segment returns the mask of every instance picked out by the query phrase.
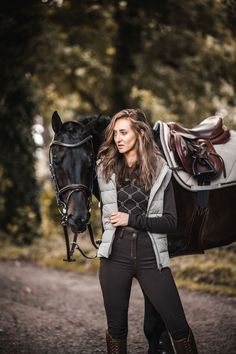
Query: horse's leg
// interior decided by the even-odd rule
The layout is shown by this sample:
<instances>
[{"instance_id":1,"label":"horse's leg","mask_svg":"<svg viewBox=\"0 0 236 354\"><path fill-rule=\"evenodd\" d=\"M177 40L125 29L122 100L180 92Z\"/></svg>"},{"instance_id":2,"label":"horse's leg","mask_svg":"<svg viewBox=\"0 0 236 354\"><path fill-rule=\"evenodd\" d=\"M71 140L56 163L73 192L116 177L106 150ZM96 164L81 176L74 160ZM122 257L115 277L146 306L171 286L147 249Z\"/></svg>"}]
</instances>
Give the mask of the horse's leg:
<instances>
[{"instance_id":1,"label":"horse's leg","mask_svg":"<svg viewBox=\"0 0 236 354\"><path fill-rule=\"evenodd\" d=\"M148 350L148 354L170 354L174 353L173 350L172 344L164 323L161 317L152 304L146 295L143 292L145 301L144 324L144 333L148 341L149 348Z\"/></svg>"}]
</instances>

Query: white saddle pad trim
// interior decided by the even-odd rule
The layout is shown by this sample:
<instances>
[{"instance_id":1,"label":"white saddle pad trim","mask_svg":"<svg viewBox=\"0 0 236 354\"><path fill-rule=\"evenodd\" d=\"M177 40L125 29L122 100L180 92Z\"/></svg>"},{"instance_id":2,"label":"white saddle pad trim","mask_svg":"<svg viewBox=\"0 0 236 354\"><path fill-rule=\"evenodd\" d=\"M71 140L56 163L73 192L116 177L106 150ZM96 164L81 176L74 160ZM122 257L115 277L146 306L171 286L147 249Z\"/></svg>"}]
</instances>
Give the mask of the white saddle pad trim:
<instances>
[{"instance_id":1,"label":"white saddle pad trim","mask_svg":"<svg viewBox=\"0 0 236 354\"><path fill-rule=\"evenodd\" d=\"M220 144L214 145L216 151L223 159L225 164L226 174L226 178L224 178L223 173L216 179L212 180L210 185L204 186L199 186L197 180L185 171L179 170L177 171L178 166L176 163L174 155L172 151L170 151L168 144L168 140L169 128L167 124L161 121L157 121L154 126L155 131L159 126L160 132L160 138L166 160L169 166L173 171L173 176L182 187L188 190L193 191L206 190L210 190L228 187L236 185L236 131L230 130L231 136L228 142L224 144Z\"/></svg>"}]
</instances>

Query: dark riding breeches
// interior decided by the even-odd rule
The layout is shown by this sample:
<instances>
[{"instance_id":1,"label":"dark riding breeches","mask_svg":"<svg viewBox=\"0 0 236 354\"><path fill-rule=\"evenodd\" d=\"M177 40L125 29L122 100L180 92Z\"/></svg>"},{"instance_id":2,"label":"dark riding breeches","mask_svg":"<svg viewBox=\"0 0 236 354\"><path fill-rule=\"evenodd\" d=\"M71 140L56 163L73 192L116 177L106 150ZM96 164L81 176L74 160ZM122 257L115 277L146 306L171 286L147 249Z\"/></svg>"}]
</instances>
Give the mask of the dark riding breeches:
<instances>
[{"instance_id":1,"label":"dark riding breeches","mask_svg":"<svg viewBox=\"0 0 236 354\"><path fill-rule=\"evenodd\" d=\"M188 335L189 329L179 295L170 268L166 267L160 271L157 267L156 259L151 240L146 232L123 228L117 231L112 246L112 252L109 258L101 258L99 277L102 290L108 326L108 331L113 338L123 338L127 336L128 330L128 310L131 287L133 276L137 279L143 291L162 318L168 330L174 339L184 338Z\"/></svg>"}]
</instances>

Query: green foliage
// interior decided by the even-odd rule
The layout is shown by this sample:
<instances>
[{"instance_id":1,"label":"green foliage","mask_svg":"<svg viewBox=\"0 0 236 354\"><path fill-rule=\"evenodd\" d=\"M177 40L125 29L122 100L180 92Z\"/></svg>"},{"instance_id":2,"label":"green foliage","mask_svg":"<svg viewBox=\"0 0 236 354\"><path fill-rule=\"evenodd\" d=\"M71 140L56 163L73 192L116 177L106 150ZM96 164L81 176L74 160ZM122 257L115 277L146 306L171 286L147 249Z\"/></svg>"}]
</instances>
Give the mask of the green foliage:
<instances>
[{"instance_id":1,"label":"green foliage","mask_svg":"<svg viewBox=\"0 0 236 354\"><path fill-rule=\"evenodd\" d=\"M30 205L28 205L14 210L14 215L10 218L10 222L6 223L6 227L5 229L6 234L10 237L13 242L18 245L26 244L30 244L35 237L39 236L40 232L39 226L38 224L37 215L34 210Z\"/></svg>"},{"instance_id":2,"label":"green foliage","mask_svg":"<svg viewBox=\"0 0 236 354\"><path fill-rule=\"evenodd\" d=\"M35 113L35 106L33 88L31 81L31 72L34 70L35 64L32 60L32 55L34 51L33 44L31 40L32 36L37 36L40 30L39 19L38 6L36 2L26 1L22 7L19 1L15 0L10 2L4 1L1 7L1 33L0 38L1 48L1 53L0 64L2 72L2 76L0 92L0 120L1 124L0 135L0 148L1 152L0 163L4 177L4 183L6 187L1 190L2 210L0 217L0 222L2 230L13 242L20 243L30 243L39 232L38 228L40 221L40 213L38 201L38 190L36 181L34 164L35 160L34 154L35 150L35 144L33 140L32 133L33 116Z\"/></svg>"},{"instance_id":3,"label":"green foliage","mask_svg":"<svg viewBox=\"0 0 236 354\"><path fill-rule=\"evenodd\" d=\"M178 285L189 288L193 290L197 290L214 293L226 294L232 296L236 296L236 269L234 260L235 256L235 249L236 245L234 244L228 246L206 251L204 255L199 255L179 257L172 260L172 268Z\"/></svg>"},{"instance_id":4,"label":"green foliage","mask_svg":"<svg viewBox=\"0 0 236 354\"><path fill-rule=\"evenodd\" d=\"M51 81L50 89L54 92L54 98L68 118L91 111L106 111L109 115L126 106L141 106L151 117L153 121L157 119L175 119L189 125L199 123L202 119L219 111L235 120L235 94L234 90L236 79L234 72L236 45L234 35L236 6L234 1L205 0L198 2L168 0L164 2L149 1L145 3L138 1L111 1L93 2L66 0L59 7L53 2L48 17L54 29L55 43L61 42L61 46L54 49L53 63L50 67ZM68 104L60 98L66 95Z\"/></svg>"},{"instance_id":5,"label":"green foliage","mask_svg":"<svg viewBox=\"0 0 236 354\"><path fill-rule=\"evenodd\" d=\"M53 110L57 109L65 119L78 119L81 115L101 112L111 115L116 111L125 107L138 106L144 109L153 122L159 119L168 121L177 120L189 126L193 126L207 116L220 112L226 116L226 123L232 128L236 126L235 92L236 82L235 64L236 46L235 36L236 24L236 1L225 0L179 1L172 0L160 1L86 1L66 0L62 1L50 0L25 0L23 7L20 0L5 1L1 3L0 26L0 42L1 56L0 61L2 76L0 91L0 147L1 151L0 164L1 185L0 190L0 220L2 231L15 242L30 242L40 230L39 190L35 174L35 155L36 147L32 137L32 127L35 115L40 114L43 118L45 130L44 135L46 149L51 136L49 124ZM47 188L42 191L41 208L43 215L43 229L47 236L52 234L56 226L51 220L59 220L54 214L52 192ZM96 211L93 221L100 220L100 212ZM97 224L96 228L99 235L100 230Z\"/></svg>"},{"instance_id":6,"label":"green foliage","mask_svg":"<svg viewBox=\"0 0 236 354\"><path fill-rule=\"evenodd\" d=\"M0 166L0 178L1 182L0 187L0 215L4 213L6 208L6 194L11 187L12 187L12 183L5 175L4 170L2 166Z\"/></svg>"},{"instance_id":7,"label":"green foliage","mask_svg":"<svg viewBox=\"0 0 236 354\"><path fill-rule=\"evenodd\" d=\"M50 239L54 237L56 233L62 232L62 229L60 223L60 216L59 211L58 211L56 202L55 193L53 189L51 184L45 182L44 187L41 191L40 202L41 202L42 228L42 232L44 236L48 239Z\"/></svg>"}]
</instances>

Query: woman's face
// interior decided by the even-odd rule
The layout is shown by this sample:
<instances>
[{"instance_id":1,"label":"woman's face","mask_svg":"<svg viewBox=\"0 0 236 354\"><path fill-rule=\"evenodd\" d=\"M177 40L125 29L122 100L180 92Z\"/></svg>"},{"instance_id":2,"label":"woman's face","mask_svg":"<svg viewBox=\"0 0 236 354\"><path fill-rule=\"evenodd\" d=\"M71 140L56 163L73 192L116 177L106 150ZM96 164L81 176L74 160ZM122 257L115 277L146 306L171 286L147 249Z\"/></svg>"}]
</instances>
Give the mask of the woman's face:
<instances>
[{"instance_id":1,"label":"woman's face","mask_svg":"<svg viewBox=\"0 0 236 354\"><path fill-rule=\"evenodd\" d=\"M132 129L131 124L129 120L124 118L121 118L116 121L114 128L114 140L119 152L123 154L126 154L136 149L137 135L133 128Z\"/></svg>"}]
</instances>

